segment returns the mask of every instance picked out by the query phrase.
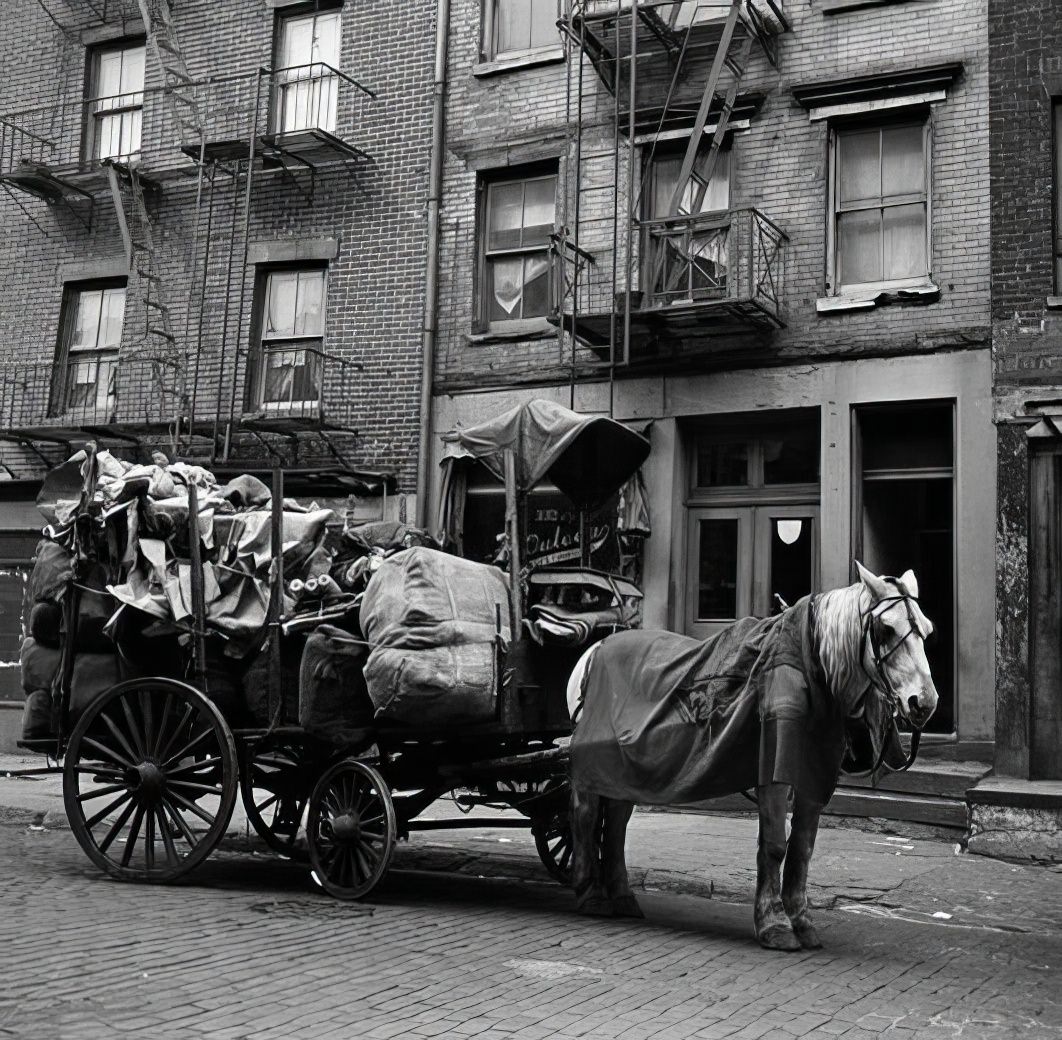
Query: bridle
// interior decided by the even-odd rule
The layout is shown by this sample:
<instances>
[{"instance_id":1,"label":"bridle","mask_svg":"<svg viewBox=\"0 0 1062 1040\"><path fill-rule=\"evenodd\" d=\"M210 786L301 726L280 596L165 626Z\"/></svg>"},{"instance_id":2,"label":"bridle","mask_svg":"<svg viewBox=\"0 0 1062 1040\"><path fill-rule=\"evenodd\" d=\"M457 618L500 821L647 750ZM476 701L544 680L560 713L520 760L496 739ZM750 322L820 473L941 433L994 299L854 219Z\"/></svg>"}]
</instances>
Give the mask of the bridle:
<instances>
[{"instance_id":1,"label":"bridle","mask_svg":"<svg viewBox=\"0 0 1062 1040\"><path fill-rule=\"evenodd\" d=\"M918 598L904 592L875 601L861 617L861 639L860 662L868 679L868 685L859 701L863 702L874 686L881 688L894 703L899 699L884 664L913 636L925 640L916 621L911 603L918 603ZM910 753L901 767L890 767L884 762L888 747L888 730L893 716L886 712L880 733L881 747L877 761L870 770L846 775L857 777L873 776L883 768L889 772L905 772L912 766L917 758L922 732L922 728L911 723L912 732ZM883 651L879 633L874 623L896 603L904 603L910 629L896 643ZM866 660L869 655L873 664L874 672L867 668ZM900 587L896 579L884 578L895 586Z\"/></svg>"}]
</instances>

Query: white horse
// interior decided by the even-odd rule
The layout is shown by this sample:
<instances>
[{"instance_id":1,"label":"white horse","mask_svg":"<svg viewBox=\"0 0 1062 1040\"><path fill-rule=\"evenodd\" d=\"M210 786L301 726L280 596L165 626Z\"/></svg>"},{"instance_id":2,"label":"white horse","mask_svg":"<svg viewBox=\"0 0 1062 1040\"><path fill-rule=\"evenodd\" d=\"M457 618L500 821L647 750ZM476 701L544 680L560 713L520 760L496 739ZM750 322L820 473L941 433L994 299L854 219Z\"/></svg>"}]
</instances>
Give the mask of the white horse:
<instances>
[{"instance_id":1,"label":"white horse","mask_svg":"<svg viewBox=\"0 0 1062 1040\"><path fill-rule=\"evenodd\" d=\"M893 716L900 716L920 730L934 713L938 698L923 644L934 628L918 606L918 581L910 570L898 579L873 574L857 563L859 582L814 597L811 646L825 690L842 720L869 719L871 707L878 713L881 756L874 768L881 768L888 740L897 746ZM757 861L758 875L754 914L756 935L762 946L785 951L821 946L809 912L806 893L808 869L824 804L787 784L771 782L756 787L760 823ZM624 852L627 825L636 802L607 796L603 785L595 791L579 789L574 775L572 788L573 880L580 912L609 916L642 916L628 881ZM572 756L578 754L577 732L589 675L617 651L625 633L611 636L587 650L578 661L567 685L567 705L576 728ZM786 841L786 812L792 794L792 831ZM838 776L844 746L835 750ZM609 696L612 691L598 689L598 695Z\"/></svg>"}]
</instances>

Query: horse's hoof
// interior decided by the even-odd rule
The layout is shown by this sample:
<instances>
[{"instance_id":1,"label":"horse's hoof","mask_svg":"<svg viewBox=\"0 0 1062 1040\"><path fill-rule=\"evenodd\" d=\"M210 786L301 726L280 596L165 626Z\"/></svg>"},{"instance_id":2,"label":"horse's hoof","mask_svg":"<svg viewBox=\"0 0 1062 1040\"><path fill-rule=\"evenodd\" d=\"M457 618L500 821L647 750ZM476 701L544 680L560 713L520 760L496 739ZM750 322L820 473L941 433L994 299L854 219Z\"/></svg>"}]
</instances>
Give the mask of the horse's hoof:
<instances>
[{"instance_id":1,"label":"horse's hoof","mask_svg":"<svg viewBox=\"0 0 1062 1040\"><path fill-rule=\"evenodd\" d=\"M783 925L772 925L757 934L757 938L761 946L766 949L788 952L796 952L802 949L801 943L791 927L787 927Z\"/></svg>"},{"instance_id":2,"label":"horse's hoof","mask_svg":"<svg viewBox=\"0 0 1062 1040\"><path fill-rule=\"evenodd\" d=\"M612 900L612 911L614 916L640 919L644 919L645 915L633 894L629 894L617 897Z\"/></svg>"},{"instance_id":3,"label":"horse's hoof","mask_svg":"<svg viewBox=\"0 0 1062 1040\"><path fill-rule=\"evenodd\" d=\"M822 949L822 943L817 931L813 924L809 921L804 921L799 919L793 922L793 930L802 949L810 950Z\"/></svg>"},{"instance_id":4,"label":"horse's hoof","mask_svg":"<svg viewBox=\"0 0 1062 1040\"><path fill-rule=\"evenodd\" d=\"M577 911L581 914L589 916L608 917L612 917L614 913L612 901L601 897L591 897L580 902L577 906Z\"/></svg>"}]
</instances>

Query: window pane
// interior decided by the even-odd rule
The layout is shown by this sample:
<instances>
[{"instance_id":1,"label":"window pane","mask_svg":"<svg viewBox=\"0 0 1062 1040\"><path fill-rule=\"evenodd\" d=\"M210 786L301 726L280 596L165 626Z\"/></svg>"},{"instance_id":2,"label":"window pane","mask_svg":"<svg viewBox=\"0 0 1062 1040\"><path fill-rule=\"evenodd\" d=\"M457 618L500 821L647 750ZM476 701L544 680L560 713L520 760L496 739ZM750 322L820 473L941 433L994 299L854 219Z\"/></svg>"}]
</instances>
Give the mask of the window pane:
<instances>
[{"instance_id":1,"label":"window pane","mask_svg":"<svg viewBox=\"0 0 1062 1040\"><path fill-rule=\"evenodd\" d=\"M71 350L95 349L98 343L103 294L103 290L89 290L80 292L77 300L73 331L70 346Z\"/></svg>"},{"instance_id":2,"label":"window pane","mask_svg":"<svg viewBox=\"0 0 1062 1040\"><path fill-rule=\"evenodd\" d=\"M925 192L925 182L923 148L924 128L920 126L888 128L882 131L882 189L885 196Z\"/></svg>"},{"instance_id":3,"label":"window pane","mask_svg":"<svg viewBox=\"0 0 1062 1040\"><path fill-rule=\"evenodd\" d=\"M881 195L880 168L880 136L878 130L839 134L837 139L840 156L839 169L840 182L838 196L842 203L877 198Z\"/></svg>"},{"instance_id":4,"label":"window pane","mask_svg":"<svg viewBox=\"0 0 1062 1040\"><path fill-rule=\"evenodd\" d=\"M528 181L525 188L523 221L524 226L523 245L547 244L554 227L556 199L556 177L550 177Z\"/></svg>"},{"instance_id":5,"label":"window pane","mask_svg":"<svg viewBox=\"0 0 1062 1040\"><path fill-rule=\"evenodd\" d=\"M738 521L734 519L699 520L697 621L715 621L734 620L736 614Z\"/></svg>"},{"instance_id":6,"label":"window pane","mask_svg":"<svg viewBox=\"0 0 1062 1040\"><path fill-rule=\"evenodd\" d=\"M920 276L927 274L926 250L925 206L921 203L887 208L884 212L884 278L895 279Z\"/></svg>"},{"instance_id":7,"label":"window pane","mask_svg":"<svg viewBox=\"0 0 1062 1040\"><path fill-rule=\"evenodd\" d=\"M709 487L747 486L749 482L748 467L748 446L746 442L716 443L701 439L697 447L696 487Z\"/></svg>"},{"instance_id":8,"label":"window pane","mask_svg":"<svg viewBox=\"0 0 1062 1040\"><path fill-rule=\"evenodd\" d=\"M530 46L534 48L546 46L559 42L559 36L556 24L558 16L558 9L557 0L532 0L532 18L531 25Z\"/></svg>"},{"instance_id":9,"label":"window pane","mask_svg":"<svg viewBox=\"0 0 1062 1040\"><path fill-rule=\"evenodd\" d=\"M112 97L121 93L122 67L122 52L118 51L100 52L97 61L97 80L94 86L94 93L96 97L104 98Z\"/></svg>"},{"instance_id":10,"label":"window pane","mask_svg":"<svg viewBox=\"0 0 1062 1040\"><path fill-rule=\"evenodd\" d=\"M491 185L488 190L489 227L488 250L511 248L519 248L522 240L521 232L523 217L523 182Z\"/></svg>"},{"instance_id":11,"label":"window pane","mask_svg":"<svg viewBox=\"0 0 1062 1040\"><path fill-rule=\"evenodd\" d=\"M531 23L532 7L531 0L495 0L495 30L497 42L496 52L501 53L528 49L531 45L532 33Z\"/></svg>"},{"instance_id":12,"label":"window pane","mask_svg":"<svg viewBox=\"0 0 1062 1040\"><path fill-rule=\"evenodd\" d=\"M488 264L488 291L489 320L503 320L522 317L520 306L523 294L523 257L517 256L510 258L492 260Z\"/></svg>"},{"instance_id":13,"label":"window pane","mask_svg":"<svg viewBox=\"0 0 1062 1040\"><path fill-rule=\"evenodd\" d=\"M298 283L294 329L296 335L323 335L324 294L325 274L324 270L297 272Z\"/></svg>"},{"instance_id":14,"label":"window pane","mask_svg":"<svg viewBox=\"0 0 1062 1040\"><path fill-rule=\"evenodd\" d=\"M522 317L542 316L549 313L549 267L547 254L531 254L524 257L524 284Z\"/></svg>"},{"instance_id":15,"label":"window pane","mask_svg":"<svg viewBox=\"0 0 1062 1040\"><path fill-rule=\"evenodd\" d=\"M124 316L126 289L117 287L102 291L102 307L98 347L116 349L120 346Z\"/></svg>"},{"instance_id":16,"label":"window pane","mask_svg":"<svg viewBox=\"0 0 1062 1040\"><path fill-rule=\"evenodd\" d=\"M340 11L318 14L316 21L316 29L311 60L327 64L337 69L340 63L341 21Z\"/></svg>"},{"instance_id":17,"label":"window pane","mask_svg":"<svg viewBox=\"0 0 1062 1040\"><path fill-rule=\"evenodd\" d=\"M314 46L314 17L287 18L281 24L281 42L279 50L279 68L286 68L305 65L311 63Z\"/></svg>"},{"instance_id":18,"label":"window pane","mask_svg":"<svg viewBox=\"0 0 1062 1040\"><path fill-rule=\"evenodd\" d=\"M798 430L788 431L775 438L768 438L763 441L764 461L764 483L770 485L819 482L819 442L817 430L811 431Z\"/></svg>"},{"instance_id":19,"label":"window pane","mask_svg":"<svg viewBox=\"0 0 1062 1040\"><path fill-rule=\"evenodd\" d=\"M790 607L812 591L813 531L813 521L811 517L801 518L770 518L770 610L773 615L783 608L776 597L781 597Z\"/></svg>"},{"instance_id":20,"label":"window pane","mask_svg":"<svg viewBox=\"0 0 1062 1040\"><path fill-rule=\"evenodd\" d=\"M670 156L653 162L651 205L650 218L661 218L669 215L671 198L678 180L682 160L682 156ZM730 150L724 150L718 157L714 174L706 190L698 213L728 210L730 203ZM691 212L695 194L699 184L704 182L691 179L685 189L679 208L680 213L687 214ZM707 164L708 150L703 150L698 156L695 166L695 173L703 174Z\"/></svg>"},{"instance_id":21,"label":"window pane","mask_svg":"<svg viewBox=\"0 0 1062 1040\"><path fill-rule=\"evenodd\" d=\"M837 235L840 264L840 284L855 284L882 280L881 245L881 214L878 209L839 214Z\"/></svg>"},{"instance_id":22,"label":"window pane","mask_svg":"<svg viewBox=\"0 0 1062 1040\"><path fill-rule=\"evenodd\" d=\"M270 274L268 278L266 310L263 335L267 338L282 338L289 337L295 333L296 307L298 272L276 272Z\"/></svg>"},{"instance_id":23,"label":"window pane","mask_svg":"<svg viewBox=\"0 0 1062 1040\"><path fill-rule=\"evenodd\" d=\"M135 46L122 52L120 94L138 94L143 91L145 80L145 46ZM137 97L135 101L141 101Z\"/></svg>"}]
</instances>

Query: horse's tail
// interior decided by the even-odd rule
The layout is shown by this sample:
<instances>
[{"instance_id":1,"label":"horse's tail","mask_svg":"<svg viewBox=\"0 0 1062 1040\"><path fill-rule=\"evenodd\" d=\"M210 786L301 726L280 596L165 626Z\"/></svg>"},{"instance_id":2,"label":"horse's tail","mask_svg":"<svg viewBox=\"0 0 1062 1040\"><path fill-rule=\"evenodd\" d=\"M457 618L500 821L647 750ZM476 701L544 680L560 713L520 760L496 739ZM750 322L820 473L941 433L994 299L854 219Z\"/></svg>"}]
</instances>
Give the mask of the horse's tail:
<instances>
[{"instance_id":1,"label":"horse's tail","mask_svg":"<svg viewBox=\"0 0 1062 1040\"><path fill-rule=\"evenodd\" d=\"M569 715L573 723L577 721L582 709L588 675L594 656L601 645L601 641L593 645L583 653L576 663L567 684L566 697Z\"/></svg>"}]
</instances>

